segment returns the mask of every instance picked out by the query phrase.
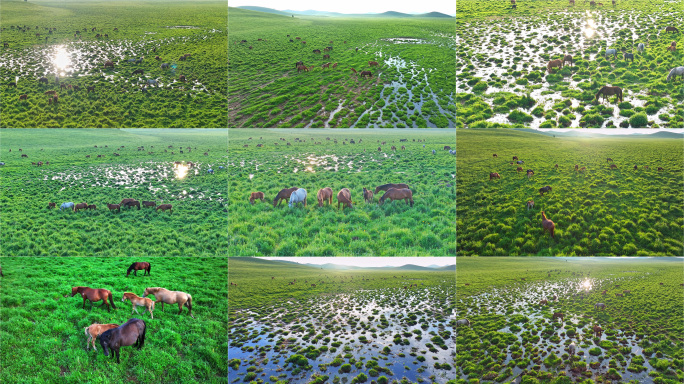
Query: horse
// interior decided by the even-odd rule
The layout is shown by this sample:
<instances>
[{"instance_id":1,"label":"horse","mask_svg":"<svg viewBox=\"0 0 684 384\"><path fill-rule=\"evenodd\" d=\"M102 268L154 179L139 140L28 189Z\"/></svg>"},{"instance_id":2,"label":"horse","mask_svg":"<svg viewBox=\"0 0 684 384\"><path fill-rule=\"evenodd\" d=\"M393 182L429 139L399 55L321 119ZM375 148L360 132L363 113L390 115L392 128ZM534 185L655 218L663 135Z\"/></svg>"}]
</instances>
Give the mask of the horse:
<instances>
[{"instance_id":1,"label":"horse","mask_svg":"<svg viewBox=\"0 0 684 384\"><path fill-rule=\"evenodd\" d=\"M144 270L144 272L143 277L145 274L150 275L151 270L151 266L149 262L133 262L127 271L126 277L128 277L129 276L131 271L133 271L135 276L137 276L137 270Z\"/></svg>"},{"instance_id":2,"label":"horse","mask_svg":"<svg viewBox=\"0 0 684 384\"><path fill-rule=\"evenodd\" d=\"M292 188L284 189L280 190L274 199L273 202L273 206L275 207L280 204L281 200L285 200L285 201L289 200L290 197L292 193L293 192L298 189L298 187L294 187Z\"/></svg>"},{"instance_id":3,"label":"horse","mask_svg":"<svg viewBox=\"0 0 684 384\"><path fill-rule=\"evenodd\" d=\"M162 63L160 67L162 69L168 69L170 64L168 63Z\"/></svg>"},{"instance_id":4,"label":"horse","mask_svg":"<svg viewBox=\"0 0 684 384\"><path fill-rule=\"evenodd\" d=\"M563 66L563 61L561 60L552 60L547 63L547 72L551 73L551 68L557 67L562 68Z\"/></svg>"},{"instance_id":5,"label":"horse","mask_svg":"<svg viewBox=\"0 0 684 384\"><path fill-rule=\"evenodd\" d=\"M120 212L120 205L118 204L107 204L108 209L111 211L116 210Z\"/></svg>"},{"instance_id":6,"label":"horse","mask_svg":"<svg viewBox=\"0 0 684 384\"><path fill-rule=\"evenodd\" d=\"M330 187L326 187L318 190L317 194L317 198L319 207L322 207L324 202L328 201L328 205L332 205L332 200L333 192L331 188Z\"/></svg>"},{"instance_id":7,"label":"horse","mask_svg":"<svg viewBox=\"0 0 684 384\"><path fill-rule=\"evenodd\" d=\"M87 205L86 209L92 210L96 210L96 205L92 204L91 205Z\"/></svg>"},{"instance_id":8,"label":"horse","mask_svg":"<svg viewBox=\"0 0 684 384\"><path fill-rule=\"evenodd\" d=\"M27 100L28 95L26 94L21 94L23 95L19 95L19 100Z\"/></svg>"},{"instance_id":9,"label":"horse","mask_svg":"<svg viewBox=\"0 0 684 384\"><path fill-rule=\"evenodd\" d=\"M148 298L142 298L131 292L125 292L122 298L122 302L129 300L132 304L133 311L132 309L131 315L133 312L138 313L137 306L142 306L146 308L150 314L153 320L153 312L155 304L154 301Z\"/></svg>"},{"instance_id":10,"label":"horse","mask_svg":"<svg viewBox=\"0 0 684 384\"><path fill-rule=\"evenodd\" d=\"M541 212L542 216L542 226L543 230L549 231L549 232L554 240L555 240L554 232L555 228L555 224L550 220L548 220L544 212L544 211Z\"/></svg>"},{"instance_id":11,"label":"horse","mask_svg":"<svg viewBox=\"0 0 684 384\"><path fill-rule=\"evenodd\" d=\"M493 178L497 178L500 179L500 175L497 173L490 173L491 174L489 176L491 181Z\"/></svg>"},{"instance_id":12,"label":"horse","mask_svg":"<svg viewBox=\"0 0 684 384\"><path fill-rule=\"evenodd\" d=\"M664 168L663 167L659 167L658 166L657 171L664 171Z\"/></svg>"},{"instance_id":13,"label":"horse","mask_svg":"<svg viewBox=\"0 0 684 384\"><path fill-rule=\"evenodd\" d=\"M497 154L493 154L493 157L498 157L498 155Z\"/></svg>"},{"instance_id":14,"label":"horse","mask_svg":"<svg viewBox=\"0 0 684 384\"><path fill-rule=\"evenodd\" d=\"M676 79L676 76L682 75L682 80L684 80L684 66L680 66L682 67L676 67L672 69L667 77L666 81L669 82L671 78Z\"/></svg>"},{"instance_id":15,"label":"horse","mask_svg":"<svg viewBox=\"0 0 684 384\"><path fill-rule=\"evenodd\" d=\"M516 161L514 160L518 160L520 159L516 156L514 156L513 155L512 160Z\"/></svg>"},{"instance_id":16,"label":"horse","mask_svg":"<svg viewBox=\"0 0 684 384\"><path fill-rule=\"evenodd\" d=\"M86 203L78 203L73 206L73 210L74 212L78 212L78 210L82 209L86 209L88 206L88 204Z\"/></svg>"},{"instance_id":17,"label":"horse","mask_svg":"<svg viewBox=\"0 0 684 384\"><path fill-rule=\"evenodd\" d=\"M129 207L137 206L139 211L140 209L140 202L136 200L132 199L128 199L132 201L128 201L122 204L123 207Z\"/></svg>"},{"instance_id":18,"label":"horse","mask_svg":"<svg viewBox=\"0 0 684 384\"><path fill-rule=\"evenodd\" d=\"M379 200L379 206L389 197L390 201L397 200L405 200L407 204L412 207L414 203L412 197L412 191L407 188L396 189L398 188L390 188Z\"/></svg>"},{"instance_id":19,"label":"horse","mask_svg":"<svg viewBox=\"0 0 684 384\"><path fill-rule=\"evenodd\" d=\"M158 206L157 206L155 210L156 211L160 210L161 208L162 212L169 210L170 214L172 214L172 205L170 204L162 204Z\"/></svg>"},{"instance_id":20,"label":"horse","mask_svg":"<svg viewBox=\"0 0 684 384\"><path fill-rule=\"evenodd\" d=\"M552 315L552 320L555 320L556 318L560 318L562 322L563 320L564 322L564 314L560 312L554 312L553 317Z\"/></svg>"},{"instance_id":21,"label":"horse","mask_svg":"<svg viewBox=\"0 0 684 384\"><path fill-rule=\"evenodd\" d=\"M389 183L391 184L386 184L376 187L374 194L376 195L381 191L386 191L392 188L399 189L405 188L407 189L410 187L406 184L402 183L395 184Z\"/></svg>"},{"instance_id":22,"label":"horse","mask_svg":"<svg viewBox=\"0 0 684 384\"><path fill-rule=\"evenodd\" d=\"M549 186L546 186L539 189L539 190L541 197L546 192L551 192L552 190L553 189Z\"/></svg>"},{"instance_id":23,"label":"horse","mask_svg":"<svg viewBox=\"0 0 684 384\"><path fill-rule=\"evenodd\" d=\"M111 61L106 61L104 64L104 68L111 67L109 68L114 68L114 63Z\"/></svg>"},{"instance_id":24,"label":"horse","mask_svg":"<svg viewBox=\"0 0 684 384\"><path fill-rule=\"evenodd\" d=\"M674 52L676 49L676 45L670 45L672 46L668 46L666 49L666 50Z\"/></svg>"},{"instance_id":25,"label":"horse","mask_svg":"<svg viewBox=\"0 0 684 384\"><path fill-rule=\"evenodd\" d=\"M465 319L459 319L461 320L457 320L456 323L457 326L462 325L467 325L469 328L471 325L471 324L469 320Z\"/></svg>"},{"instance_id":26,"label":"horse","mask_svg":"<svg viewBox=\"0 0 684 384\"><path fill-rule=\"evenodd\" d=\"M523 168L522 167L518 167L517 166L516 171L519 172L523 171Z\"/></svg>"},{"instance_id":27,"label":"horse","mask_svg":"<svg viewBox=\"0 0 684 384\"><path fill-rule=\"evenodd\" d=\"M306 66L300 65L301 66L297 66L297 70L299 74L301 71L305 71L308 72L309 70Z\"/></svg>"},{"instance_id":28,"label":"horse","mask_svg":"<svg viewBox=\"0 0 684 384\"><path fill-rule=\"evenodd\" d=\"M527 201L526 206L528 211L530 210L528 209L534 208L534 201L530 200L531 201Z\"/></svg>"},{"instance_id":29,"label":"horse","mask_svg":"<svg viewBox=\"0 0 684 384\"><path fill-rule=\"evenodd\" d=\"M146 329L146 325L144 321L139 319L133 318L128 321L119 327L108 330L100 335L100 343L104 351L104 356L109 356L110 350L112 351L111 356L116 355L117 360L117 364L120 364L120 347L127 346L133 346L140 350L144 344Z\"/></svg>"},{"instance_id":30,"label":"horse","mask_svg":"<svg viewBox=\"0 0 684 384\"><path fill-rule=\"evenodd\" d=\"M142 201L142 205L145 207L155 207L156 205L156 203L152 201Z\"/></svg>"},{"instance_id":31,"label":"horse","mask_svg":"<svg viewBox=\"0 0 684 384\"><path fill-rule=\"evenodd\" d=\"M72 287L72 297L77 293L81 294L83 301L83 310L85 307L85 303L88 299L91 303L91 309L94 302L98 301L103 300L103 304L99 306L107 305L108 312L110 311L109 304L112 308L117 309L114 304L112 294L110 290L104 289L96 289L80 286ZM109 303L108 305L107 299L109 299Z\"/></svg>"},{"instance_id":32,"label":"horse","mask_svg":"<svg viewBox=\"0 0 684 384\"><path fill-rule=\"evenodd\" d=\"M379 65L378 62L374 61L370 61L368 62L369 66L373 67L371 66L377 66Z\"/></svg>"},{"instance_id":33,"label":"horse","mask_svg":"<svg viewBox=\"0 0 684 384\"><path fill-rule=\"evenodd\" d=\"M324 68L329 68L329 65L332 63L325 63L327 64L322 64L321 67Z\"/></svg>"},{"instance_id":34,"label":"horse","mask_svg":"<svg viewBox=\"0 0 684 384\"><path fill-rule=\"evenodd\" d=\"M675 27L669 26L665 28L665 32L667 33L668 32L679 33L679 30Z\"/></svg>"},{"instance_id":35,"label":"horse","mask_svg":"<svg viewBox=\"0 0 684 384\"><path fill-rule=\"evenodd\" d=\"M291 208L298 203L303 203L304 207L306 207L307 202L306 198L307 196L307 192L304 188L299 188L291 193L288 205Z\"/></svg>"},{"instance_id":36,"label":"horse","mask_svg":"<svg viewBox=\"0 0 684 384\"><path fill-rule=\"evenodd\" d=\"M314 49L313 52L315 54L319 54L321 53L320 49Z\"/></svg>"},{"instance_id":37,"label":"horse","mask_svg":"<svg viewBox=\"0 0 684 384\"><path fill-rule=\"evenodd\" d=\"M606 305L603 303L596 303L595 305L595 309L601 308L601 309L605 310Z\"/></svg>"},{"instance_id":38,"label":"horse","mask_svg":"<svg viewBox=\"0 0 684 384\"><path fill-rule=\"evenodd\" d=\"M611 164L609 168L612 170L613 169L617 169L617 166L615 164Z\"/></svg>"},{"instance_id":39,"label":"horse","mask_svg":"<svg viewBox=\"0 0 684 384\"><path fill-rule=\"evenodd\" d=\"M608 55L612 54L613 56L614 54L614 60L617 56L617 50L615 49L607 49L605 52L605 56L607 60Z\"/></svg>"},{"instance_id":40,"label":"horse","mask_svg":"<svg viewBox=\"0 0 684 384\"><path fill-rule=\"evenodd\" d=\"M576 352L576 346L574 342L574 340L569 346L569 352L572 357Z\"/></svg>"},{"instance_id":41,"label":"horse","mask_svg":"<svg viewBox=\"0 0 684 384\"><path fill-rule=\"evenodd\" d=\"M623 297L623 294L618 293L614 294L617 296L615 297Z\"/></svg>"},{"instance_id":42,"label":"horse","mask_svg":"<svg viewBox=\"0 0 684 384\"><path fill-rule=\"evenodd\" d=\"M615 95L616 95L616 100L617 102L618 98L621 103L623 100L623 95L622 90L620 87L614 86L603 86L597 93L594 100L598 101L599 96L602 94L604 98L604 101L608 96Z\"/></svg>"},{"instance_id":43,"label":"horse","mask_svg":"<svg viewBox=\"0 0 684 384\"><path fill-rule=\"evenodd\" d=\"M592 328L592 332L594 336L599 337L601 337L603 330L600 326L596 325L595 324Z\"/></svg>"},{"instance_id":44,"label":"horse","mask_svg":"<svg viewBox=\"0 0 684 384\"><path fill-rule=\"evenodd\" d=\"M527 175L528 181L530 177L534 175L534 172L530 170L527 171Z\"/></svg>"},{"instance_id":45,"label":"horse","mask_svg":"<svg viewBox=\"0 0 684 384\"><path fill-rule=\"evenodd\" d=\"M344 188L339 191L337 195L338 205L338 210L340 207L340 203L342 203L343 204L342 209L346 207L352 208L353 210L353 207L351 199L351 194L349 190L350 189Z\"/></svg>"},{"instance_id":46,"label":"horse","mask_svg":"<svg viewBox=\"0 0 684 384\"><path fill-rule=\"evenodd\" d=\"M605 159L608 161L606 162L613 162L613 160L614 159L610 158Z\"/></svg>"},{"instance_id":47,"label":"horse","mask_svg":"<svg viewBox=\"0 0 684 384\"><path fill-rule=\"evenodd\" d=\"M89 326L84 328L85 333L88 337L86 350L88 350L92 339L92 345L94 350L96 351L96 347L95 342L98 336L99 336L106 331L115 328L119 326L118 324L104 324L94 323Z\"/></svg>"},{"instance_id":48,"label":"horse","mask_svg":"<svg viewBox=\"0 0 684 384\"><path fill-rule=\"evenodd\" d=\"M363 194L364 200L366 203L372 203L373 201L373 197L374 195L372 191L367 189L364 186L363 190Z\"/></svg>"},{"instance_id":49,"label":"horse","mask_svg":"<svg viewBox=\"0 0 684 384\"><path fill-rule=\"evenodd\" d=\"M179 314L181 314L183 305L187 306L189 310L189 314L191 318L195 317L191 314L192 306L192 298L190 294L184 292L178 291L170 291L164 288L158 287L149 287L144 290L142 297L146 297L148 295L154 295L156 299L155 303L162 302L162 311L164 311L164 303L171 304L177 303L179 308Z\"/></svg>"},{"instance_id":50,"label":"horse","mask_svg":"<svg viewBox=\"0 0 684 384\"><path fill-rule=\"evenodd\" d=\"M638 52L643 53L645 48L645 45L643 43L639 43L637 46L637 48Z\"/></svg>"},{"instance_id":51,"label":"horse","mask_svg":"<svg viewBox=\"0 0 684 384\"><path fill-rule=\"evenodd\" d=\"M586 170L586 167L581 167L583 168L579 169L579 172L582 172Z\"/></svg>"},{"instance_id":52,"label":"horse","mask_svg":"<svg viewBox=\"0 0 684 384\"><path fill-rule=\"evenodd\" d=\"M634 55L631 53L625 53L624 52L623 57L626 60L631 59L633 63L634 59Z\"/></svg>"},{"instance_id":53,"label":"horse","mask_svg":"<svg viewBox=\"0 0 684 384\"><path fill-rule=\"evenodd\" d=\"M132 72L133 75L138 74L144 74L144 70L142 69L138 69Z\"/></svg>"},{"instance_id":54,"label":"horse","mask_svg":"<svg viewBox=\"0 0 684 384\"><path fill-rule=\"evenodd\" d=\"M259 199L262 203L265 197L263 192L258 191L256 192L252 192L249 199L250 203L251 204L253 205L255 200L258 199Z\"/></svg>"},{"instance_id":55,"label":"horse","mask_svg":"<svg viewBox=\"0 0 684 384\"><path fill-rule=\"evenodd\" d=\"M337 67L338 63L334 63L333 65L333 69Z\"/></svg>"},{"instance_id":56,"label":"horse","mask_svg":"<svg viewBox=\"0 0 684 384\"><path fill-rule=\"evenodd\" d=\"M299 67L300 66L304 66L304 65L303 61L299 61L295 64L295 68Z\"/></svg>"},{"instance_id":57,"label":"horse","mask_svg":"<svg viewBox=\"0 0 684 384\"><path fill-rule=\"evenodd\" d=\"M573 61L573 57L570 55L565 55L563 59L563 65L565 65L565 62L569 61L572 67L574 65Z\"/></svg>"},{"instance_id":58,"label":"horse","mask_svg":"<svg viewBox=\"0 0 684 384\"><path fill-rule=\"evenodd\" d=\"M330 55L329 54L325 54L324 56L323 54L323 59L330 59Z\"/></svg>"},{"instance_id":59,"label":"horse","mask_svg":"<svg viewBox=\"0 0 684 384\"><path fill-rule=\"evenodd\" d=\"M630 294L631 292L631 290L623 290L623 294Z\"/></svg>"},{"instance_id":60,"label":"horse","mask_svg":"<svg viewBox=\"0 0 684 384\"><path fill-rule=\"evenodd\" d=\"M372 77L372 72L368 71L362 71L360 74L361 77L365 76Z\"/></svg>"},{"instance_id":61,"label":"horse","mask_svg":"<svg viewBox=\"0 0 684 384\"><path fill-rule=\"evenodd\" d=\"M540 301L539 305L548 305L548 300L544 299Z\"/></svg>"},{"instance_id":62,"label":"horse","mask_svg":"<svg viewBox=\"0 0 684 384\"><path fill-rule=\"evenodd\" d=\"M49 209L53 208L56 208L56 203L52 202L50 202L49 201L48 206L47 208Z\"/></svg>"}]
</instances>

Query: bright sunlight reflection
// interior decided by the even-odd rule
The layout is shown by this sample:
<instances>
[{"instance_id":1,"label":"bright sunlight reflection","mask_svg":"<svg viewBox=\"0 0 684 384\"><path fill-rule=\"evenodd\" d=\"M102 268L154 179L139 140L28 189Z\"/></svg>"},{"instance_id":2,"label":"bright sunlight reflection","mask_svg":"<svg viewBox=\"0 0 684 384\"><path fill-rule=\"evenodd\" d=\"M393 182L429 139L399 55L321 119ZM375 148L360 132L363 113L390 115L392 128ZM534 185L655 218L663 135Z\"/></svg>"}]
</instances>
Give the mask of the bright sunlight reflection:
<instances>
[{"instance_id":1,"label":"bright sunlight reflection","mask_svg":"<svg viewBox=\"0 0 684 384\"><path fill-rule=\"evenodd\" d=\"M57 46L53 62L55 66L60 73L61 76L64 76L66 74L64 73L71 65L71 60L67 51L63 46Z\"/></svg>"},{"instance_id":2,"label":"bright sunlight reflection","mask_svg":"<svg viewBox=\"0 0 684 384\"><path fill-rule=\"evenodd\" d=\"M592 284L591 281L587 280L585 280L582 284L582 288L586 289L590 289L592 288Z\"/></svg>"},{"instance_id":3,"label":"bright sunlight reflection","mask_svg":"<svg viewBox=\"0 0 684 384\"><path fill-rule=\"evenodd\" d=\"M595 35L597 26L596 22L591 18L588 18L585 27L583 31L585 35L587 38L591 38ZM590 17L590 15L588 11L586 16Z\"/></svg>"},{"instance_id":4,"label":"bright sunlight reflection","mask_svg":"<svg viewBox=\"0 0 684 384\"><path fill-rule=\"evenodd\" d=\"M186 165L182 164L174 164L174 171L177 179L184 179L186 176L190 167Z\"/></svg>"}]
</instances>

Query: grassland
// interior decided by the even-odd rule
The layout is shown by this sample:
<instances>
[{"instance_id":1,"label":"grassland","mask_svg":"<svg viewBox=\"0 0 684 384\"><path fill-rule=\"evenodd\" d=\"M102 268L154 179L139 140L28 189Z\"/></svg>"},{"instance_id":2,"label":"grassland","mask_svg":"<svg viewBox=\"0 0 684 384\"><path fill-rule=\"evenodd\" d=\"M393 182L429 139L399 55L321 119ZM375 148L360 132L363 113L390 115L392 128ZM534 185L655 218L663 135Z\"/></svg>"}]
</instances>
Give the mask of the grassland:
<instances>
[{"instance_id":1,"label":"grassland","mask_svg":"<svg viewBox=\"0 0 684 384\"><path fill-rule=\"evenodd\" d=\"M6 164L0 168L0 254L7 256L110 256L141 255L164 256L226 255L227 247L226 229L227 225L227 173L226 168L227 130L82 130L14 129L0 131L0 160ZM151 208L123 209L119 212L110 212L105 204L119 204L124 197L173 205L173 213L156 211ZM63 202L95 204L98 209L86 211L58 210ZM55 202L58 209L48 209L48 202ZM30 163L50 162L38 168ZM195 162L195 167L188 169L185 162ZM183 147L185 154L179 154L179 147ZM184 162L179 166L173 166L176 161Z\"/></svg>"},{"instance_id":2,"label":"grassland","mask_svg":"<svg viewBox=\"0 0 684 384\"><path fill-rule=\"evenodd\" d=\"M418 127L453 127L455 123L454 19L428 18L406 19L370 19L285 16L233 8L229 8L229 126L234 127ZM360 74L362 70L370 70L374 75L370 78L354 77L350 68L355 68ZM314 67L313 71L298 73L294 63L300 62ZM338 64L337 68L322 69L321 65L329 62ZM368 61L377 61L381 66L369 68ZM333 46L332 52L322 52L327 46ZM314 54L313 49L321 49L321 54ZM330 59L321 58L325 53L330 54Z\"/></svg>"},{"instance_id":3,"label":"grassland","mask_svg":"<svg viewBox=\"0 0 684 384\"><path fill-rule=\"evenodd\" d=\"M232 284L229 295L229 381L235 383L261 379L284 384L289 382L316 383L330 382L335 383L375 381L379 383L412 383L417 382L452 383L454 358L453 317L455 294L454 271L374 271L368 270L332 271L270 260L229 258L229 280ZM407 284L418 285L410 289L402 289ZM288 285L294 279L297 283Z\"/></svg>"},{"instance_id":4,"label":"grassland","mask_svg":"<svg viewBox=\"0 0 684 384\"><path fill-rule=\"evenodd\" d=\"M682 321L684 310L684 272L680 258L539 258L531 259L509 258L458 258L456 308L459 319L467 318L472 326L459 326L456 339L458 383L518 382L530 384L535 383L680 383L684 378L684 327ZM600 326L604 331L600 338L591 333L594 325ZM565 321L551 319L554 312L564 313ZM577 355L570 355L569 344L576 344ZM606 303L605 310L595 309L595 303ZM548 299L548 306L539 304L542 299ZM617 297L614 293L623 293L624 297Z\"/></svg>"},{"instance_id":5,"label":"grassland","mask_svg":"<svg viewBox=\"0 0 684 384\"><path fill-rule=\"evenodd\" d=\"M684 10L675 3L665 0L651 0L618 1L614 8L608 0L603 7L591 7L589 2L578 1L575 6L569 6L567 1L523 1L513 11L509 2L459 0L457 19L457 127L483 128L488 127L594 128L607 127L684 127L684 90L681 81L665 81L671 69L682 65L681 48L672 53L666 49L674 40L680 47L684 42L684 33L664 33L665 27L684 25ZM595 94L605 85L619 86L623 91L623 101L595 101ZM547 63L571 54L574 60L561 69L547 70ZM617 49L617 58L605 55L606 49ZM634 60L626 61L622 52L634 53ZM643 53L637 51L638 43L646 45Z\"/></svg>"},{"instance_id":6,"label":"grassland","mask_svg":"<svg viewBox=\"0 0 684 384\"><path fill-rule=\"evenodd\" d=\"M2 42L7 44L0 57L0 126L17 128L48 127L126 127L214 128L227 126L227 6L225 1L175 1L147 0L142 2L102 1L93 2L40 0L27 2L3 1L0 17L2 21ZM44 91L55 90L59 96L58 104L49 104ZM61 89L60 85L80 86L80 91ZM114 62L114 69L103 68L107 59ZM37 83L42 76L48 79L48 85ZM137 64L127 62L142 57L144 62ZM161 69L161 63L170 63L170 69ZM144 75L133 75L134 70L144 70ZM154 79L158 84L142 88ZM18 100L21 94L27 94L27 100ZM88 86L95 87L94 92L86 92ZM185 54L192 55L186 60L179 60ZM179 81L182 74L187 81ZM107 38L95 36L107 34Z\"/></svg>"},{"instance_id":7,"label":"grassland","mask_svg":"<svg viewBox=\"0 0 684 384\"><path fill-rule=\"evenodd\" d=\"M0 325L1 329L0 357L2 361L0 380L4 383L185 383L193 382L214 383L226 383L227 369L226 315L227 311L227 263L225 258L174 258L152 257L144 259L116 258L36 258L4 257L0 259L4 276L0 280ZM142 319L147 325L145 345L141 350L124 346L120 351L121 364L104 355L97 339L97 351L87 350L84 328L96 322L121 324L132 318ZM141 295L146 287L156 286L192 294L194 319L189 316L186 307L180 316L175 305L165 305L164 312L159 304L155 307L153 320L143 307L138 309L139 314L131 314L131 303L121 303L123 292L128 291ZM97 302L90 310L88 302L83 310L80 296L71 297L72 286L86 286L111 290L117 309L109 312ZM150 276L125 276L127 269L133 261L148 261L152 265Z\"/></svg>"},{"instance_id":8,"label":"grassland","mask_svg":"<svg viewBox=\"0 0 684 384\"><path fill-rule=\"evenodd\" d=\"M286 256L381 255L408 256L442 256L455 254L455 157L442 149L445 145L455 145L454 130L413 131L409 130L393 131L362 130L346 131L314 130L229 130L229 256L272 255ZM363 187L370 189L389 183L407 183L413 193L414 206L410 207L403 200L377 205L383 191L370 203L363 203ZM295 187L307 189L307 207L288 208L284 203L274 208L272 202L280 189ZM350 189L354 208L338 209L335 195L343 188ZM317 190L326 187L333 189L333 205L319 208L316 199ZM265 201L249 205L250 192L265 192ZM392 144L400 148L403 143L407 150L390 151ZM350 144L345 139L355 139L358 144ZM386 141L386 145L377 142Z\"/></svg>"},{"instance_id":9,"label":"grassland","mask_svg":"<svg viewBox=\"0 0 684 384\"><path fill-rule=\"evenodd\" d=\"M681 256L684 252L684 228L683 144L681 139L632 138L556 138L538 133L497 131L470 131L458 130L457 135L457 233L457 251L459 255L568 255L585 256L596 255ZM541 227L541 210L555 223L555 241ZM517 164L509 165L514 155L526 163L519 166L536 174L528 180L524 172L516 172ZM539 188L549 185L553 191L540 196ZM612 158L618 169L610 171L607 158ZM525 204L529 199L535 202L534 208L528 211ZM498 172L502 178L489 180L490 172ZM587 168L585 172L575 172L574 164ZM663 167L665 171L657 171L657 167Z\"/></svg>"}]
</instances>

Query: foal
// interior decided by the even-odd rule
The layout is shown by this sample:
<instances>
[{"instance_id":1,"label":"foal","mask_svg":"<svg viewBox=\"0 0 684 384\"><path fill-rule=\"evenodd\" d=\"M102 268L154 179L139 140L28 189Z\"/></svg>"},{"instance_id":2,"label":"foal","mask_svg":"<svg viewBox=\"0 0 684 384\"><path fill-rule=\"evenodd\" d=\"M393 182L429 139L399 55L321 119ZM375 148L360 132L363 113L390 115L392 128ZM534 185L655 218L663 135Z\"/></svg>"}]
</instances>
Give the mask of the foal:
<instances>
[{"instance_id":1,"label":"foal","mask_svg":"<svg viewBox=\"0 0 684 384\"><path fill-rule=\"evenodd\" d=\"M110 329L116 328L120 325L116 324L104 324L94 323L90 326L84 328L86 336L88 335L87 345L87 349L88 349L92 339L93 348L96 352L96 347L95 342L98 336L99 336L106 331Z\"/></svg>"},{"instance_id":2,"label":"foal","mask_svg":"<svg viewBox=\"0 0 684 384\"><path fill-rule=\"evenodd\" d=\"M142 298L130 292L125 292L122 298L122 302L129 300L132 304L132 308L133 308L132 312L138 313L137 306L143 306L147 309L150 314L153 320L153 315L152 311L154 310L155 302L148 298Z\"/></svg>"}]
</instances>

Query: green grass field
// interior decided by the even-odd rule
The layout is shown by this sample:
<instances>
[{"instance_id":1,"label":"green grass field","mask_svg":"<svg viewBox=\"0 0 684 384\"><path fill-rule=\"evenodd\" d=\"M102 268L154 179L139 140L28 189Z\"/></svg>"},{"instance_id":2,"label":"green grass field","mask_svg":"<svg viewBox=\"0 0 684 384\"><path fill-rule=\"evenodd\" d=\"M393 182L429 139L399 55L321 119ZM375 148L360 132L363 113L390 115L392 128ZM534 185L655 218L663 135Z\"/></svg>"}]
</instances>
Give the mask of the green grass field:
<instances>
[{"instance_id":1,"label":"green grass field","mask_svg":"<svg viewBox=\"0 0 684 384\"><path fill-rule=\"evenodd\" d=\"M454 383L454 327L455 289L454 270L432 271L399 270L389 271L376 271L364 269L333 271L276 261L246 258L229 258L229 280L231 284L229 298L229 379L230 383L245 382L261 378L282 384L293 382L301 383L346 382L358 383L368 380L397 383ZM417 284L409 289L402 289L406 284ZM294 279L298 283L288 285Z\"/></svg>"},{"instance_id":2,"label":"green grass field","mask_svg":"<svg viewBox=\"0 0 684 384\"><path fill-rule=\"evenodd\" d=\"M42 0L26 1L3 1L0 17L2 21L2 42L7 44L0 56L0 126L13 128L56 127L126 127L218 128L227 126L227 6L225 1L205 1L185 0L178 2L151 0L140 2L96 2ZM59 96L58 104L49 104L45 91L54 90ZM109 59L116 65L113 69L105 69L104 64ZM61 89L60 85L80 86L80 90ZM149 80L157 80L157 85L142 89ZM127 60L144 57L143 63L133 64ZM37 83L42 76L48 79L48 85ZM170 63L170 69L161 69L161 63ZM192 54L187 60L179 60L184 54ZM139 69L145 70L143 75L132 73ZM95 86L94 92L85 91L88 86ZM27 94L27 100L18 100L21 94ZM180 81L180 75L185 76L186 82ZM16 83L16 87L10 87L8 83ZM107 38L95 36L107 34Z\"/></svg>"},{"instance_id":3,"label":"green grass field","mask_svg":"<svg viewBox=\"0 0 684 384\"><path fill-rule=\"evenodd\" d=\"M35 258L3 257L0 296L0 357L2 364L0 379L3 383L188 383L226 383L227 373L226 315L227 311L227 262L225 258L172 258L152 257L144 259L118 258ZM97 338L97 351L86 351L87 338L83 329L95 322L122 324L132 318L142 319L147 327L145 344L141 351L129 346L120 349L120 365L115 360L105 356ZM145 288L156 286L189 293L192 297L194 319L189 317L186 307L179 316L177 305L155 306L154 319L141 307L132 315L131 303L121 301L124 292L129 291L141 296ZM71 297L72 286L86 286L111 290L116 308L107 313L106 307L98 308L100 301L90 309L88 302L83 310L83 302L79 295ZM132 261L149 261L152 268L149 276L124 276Z\"/></svg>"},{"instance_id":4,"label":"green grass field","mask_svg":"<svg viewBox=\"0 0 684 384\"><path fill-rule=\"evenodd\" d=\"M619 137L597 138L580 138L556 137L532 132L480 131L458 130L457 135L457 233L458 255L556 255L595 256L599 255L680 256L684 254L684 156L682 139L632 138ZM556 242L541 227L541 210L555 223ZM510 165L513 155L526 162L519 167L532 170L536 173L529 181L524 172L516 172L517 164ZM540 196L539 188L552 186L552 192ZM612 158L618 169L610 171L607 158ZM499 172L501 179L488 180L491 172ZM534 208L528 211L525 204L529 199L535 202ZM574 164L587 168L585 172L575 172Z\"/></svg>"},{"instance_id":5,"label":"green grass field","mask_svg":"<svg viewBox=\"0 0 684 384\"><path fill-rule=\"evenodd\" d=\"M457 258L457 319L469 319L471 326L459 325L457 333L457 375L459 384L474 383L513 382L544 384L597 383L681 383L684 378L684 326L681 319L684 309L684 272L681 259L669 258ZM599 338L591 332L594 325L600 326L604 332ZM551 319L556 311L565 314L564 321ZM577 355L572 356L569 349L571 343L575 343ZM605 303L606 309L595 308L596 303ZM548 299L548 305L540 304L543 299Z\"/></svg>"},{"instance_id":6,"label":"green grass field","mask_svg":"<svg viewBox=\"0 0 684 384\"><path fill-rule=\"evenodd\" d=\"M331 131L327 130L229 130L229 256L272 255L286 256L381 255L410 256L442 256L455 254L455 157L442 148L447 145L454 146L454 130L382 130ZM389 183L407 183L413 193L414 206L410 207L403 201L388 202L379 207L378 202L384 192L380 191L372 204L363 201L363 187L370 189ZM290 209L284 202L274 209L273 200L280 189L296 187L307 190L307 207L299 206ZM351 191L354 208L338 209L336 195L344 187ZM316 196L319 189L326 187L333 189L333 205L319 208ZM265 201L249 204L250 192L264 191ZM346 139L363 140L356 144L344 144ZM393 144L399 149L394 153L390 148ZM377 140L386 141L382 146ZM263 148L255 147L262 142ZM399 150L403 143L405 151ZM383 152L376 151L380 145Z\"/></svg>"},{"instance_id":7,"label":"green grass field","mask_svg":"<svg viewBox=\"0 0 684 384\"><path fill-rule=\"evenodd\" d=\"M229 126L234 127L418 127L455 127L455 42L453 18L365 18L293 17L233 8L229 8ZM351 68L361 71L370 70L373 75L370 79L353 76ZM314 68L309 72L298 73L295 64L300 61ZM408 43L389 39L407 37L415 39ZM369 67L368 61L378 61L379 67ZM321 68L326 62L331 62L330 69ZM323 52L327 46L333 46L332 52ZM313 49L321 49L321 54L314 54ZM322 59L323 54L330 54L330 59Z\"/></svg>"},{"instance_id":8,"label":"green grass field","mask_svg":"<svg viewBox=\"0 0 684 384\"><path fill-rule=\"evenodd\" d=\"M226 164L227 130L25 130L0 130L0 160L6 164L0 168L0 254L7 256L113 256L136 255L166 256L227 255L227 230L227 170L218 168ZM156 211L151 208L123 209L119 212L110 212L105 204L119 204L124 197L173 205L173 212ZM95 204L97 209L76 212L58 210L63 202ZM195 163L196 167L174 166L175 161ZM31 165L40 161L51 163L40 167ZM48 209L48 202L56 202L57 209ZM183 147L185 154L179 154L179 147ZM214 174L206 172L211 168Z\"/></svg>"}]
</instances>

